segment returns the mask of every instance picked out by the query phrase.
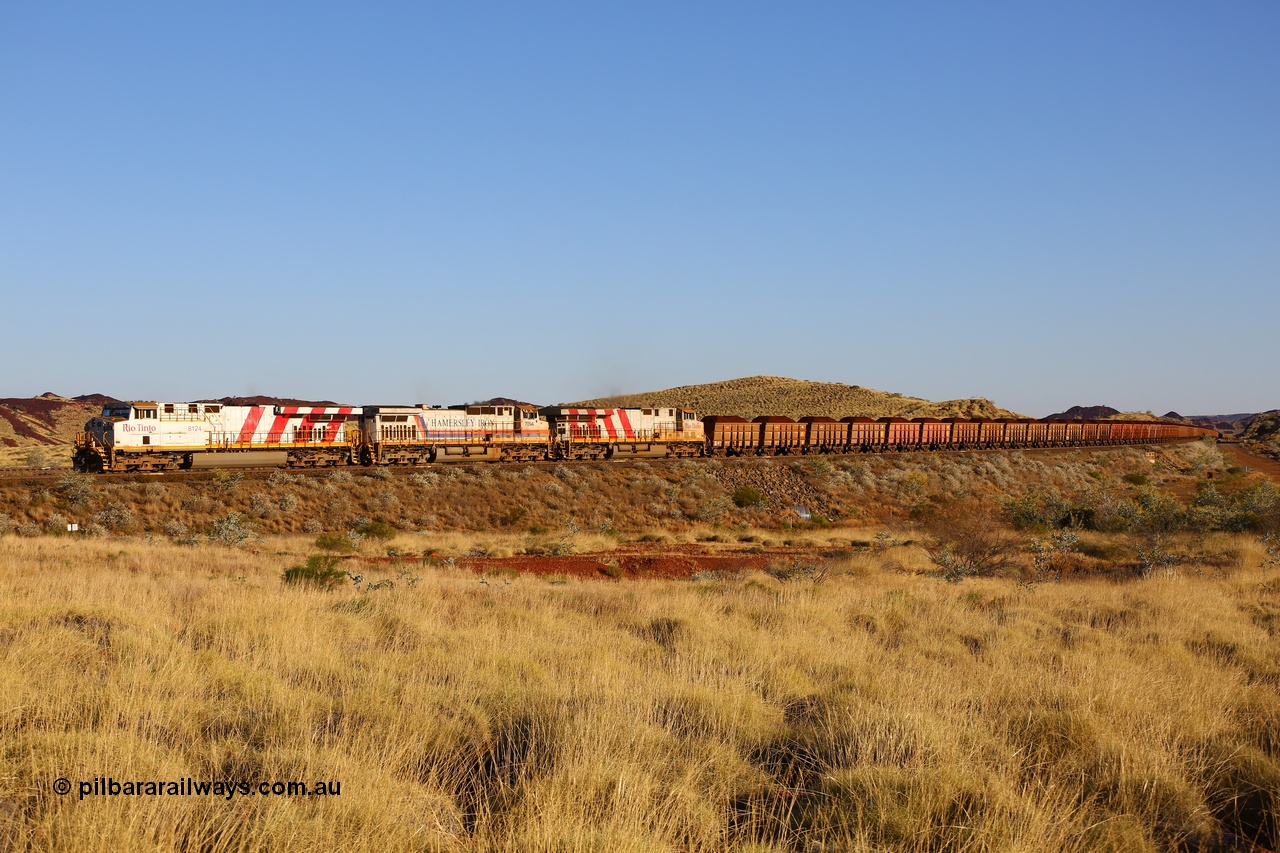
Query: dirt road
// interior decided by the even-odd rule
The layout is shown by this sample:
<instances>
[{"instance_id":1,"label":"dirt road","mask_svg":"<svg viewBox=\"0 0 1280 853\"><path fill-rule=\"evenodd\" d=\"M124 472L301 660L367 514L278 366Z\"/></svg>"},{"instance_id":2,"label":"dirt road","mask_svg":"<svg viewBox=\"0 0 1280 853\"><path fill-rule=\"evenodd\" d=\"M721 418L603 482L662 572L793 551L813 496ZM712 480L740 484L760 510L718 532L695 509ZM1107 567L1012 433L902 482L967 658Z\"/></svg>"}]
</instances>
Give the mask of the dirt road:
<instances>
[{"instance_id":1,"label":"dirt road","mask_svg":"<svg viewBox=\"0 0 1280 853\"><path fill-rule=\"evenodd\" d=\"M1247 467L1251 470L1265 474L1280 485L1280 462L1251 452L1239 445L1233 444L1219 443L1219 449L1234 460L1238 464Z\"/></svg>"}]
</instances>

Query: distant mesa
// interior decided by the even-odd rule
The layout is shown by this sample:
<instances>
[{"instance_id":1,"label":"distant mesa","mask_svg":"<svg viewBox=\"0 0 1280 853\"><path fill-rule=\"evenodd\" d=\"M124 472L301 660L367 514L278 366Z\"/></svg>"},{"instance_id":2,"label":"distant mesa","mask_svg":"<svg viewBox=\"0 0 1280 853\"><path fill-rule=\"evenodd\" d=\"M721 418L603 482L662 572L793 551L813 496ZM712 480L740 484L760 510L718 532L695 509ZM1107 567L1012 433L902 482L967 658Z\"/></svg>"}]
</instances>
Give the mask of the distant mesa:
<instances>
[{"instance_id":1,"label":"distant mesa","mask_svg":"<svg viewBox=\"0 0 1280 853\"><path fill-rule=\"evenodd\" d=\"M1121 414L1120 410L1107 406L1080 406L1076 405L1064 411L1046 416L1045 420L1098 420Z\"/></svg>"},{"instance_id":2,"label":"distant mesa","mask_svg":"<svg viewBox=\"0 0 1280 853\"><path fill-rule=\"evenodd\" d=\"M316 401L258 395L249 397L225 397L214 400L202 400L193 402L214 402L229 406L248 406L273 405L322 407L340 405L332 401Z\"/></svg>"},{"instance_id":3,"label":"distant mesa","mask_svg":"<svg viewBox=\"0 0 1280 853\"><path fill-rule=\"evenodd\" d=\"M463 404L458 404L450 408L465 408L471 406L504 406L541 408L540 406L512 398L502 397L495 397L485 400L481 400Z\"/></svg>"}]
</instances>

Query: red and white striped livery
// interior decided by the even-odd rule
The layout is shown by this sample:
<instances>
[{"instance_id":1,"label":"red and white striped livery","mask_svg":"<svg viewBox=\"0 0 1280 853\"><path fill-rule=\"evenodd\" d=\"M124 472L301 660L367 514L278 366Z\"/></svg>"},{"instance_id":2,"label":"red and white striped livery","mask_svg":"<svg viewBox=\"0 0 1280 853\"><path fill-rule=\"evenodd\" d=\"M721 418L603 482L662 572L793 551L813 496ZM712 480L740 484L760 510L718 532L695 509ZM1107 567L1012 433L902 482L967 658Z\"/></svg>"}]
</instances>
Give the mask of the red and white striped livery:
<instances>
[{"instance_id":1,"label":"red and white striped livery","mask_svg":"<svg viewBox=\"0 0 1280 853\"><path fill-rule=\"evenodd\" d=\"M101 416L91 419L77 444L77 466L86 469L153 471L192 467L227 467L269 465L335 465L353 461L349 439L358 434L359 409L348 406L295 406L273 405L233 406L216 403L175 403L137 402L106 405Z\"/></svg>"},{"instance_id":2,"label":"red and white striped livery","mask_svg":"<svg viewBox=\"0 0 1280 853\"><path fill-rule=\"evenodd\" d=\"M556 457L570 459L683 456L701 455L704 438L701 423L691 410L678 408L594 408L549 407L541 410L551 427Z\"/></svg>"}]
</instances>

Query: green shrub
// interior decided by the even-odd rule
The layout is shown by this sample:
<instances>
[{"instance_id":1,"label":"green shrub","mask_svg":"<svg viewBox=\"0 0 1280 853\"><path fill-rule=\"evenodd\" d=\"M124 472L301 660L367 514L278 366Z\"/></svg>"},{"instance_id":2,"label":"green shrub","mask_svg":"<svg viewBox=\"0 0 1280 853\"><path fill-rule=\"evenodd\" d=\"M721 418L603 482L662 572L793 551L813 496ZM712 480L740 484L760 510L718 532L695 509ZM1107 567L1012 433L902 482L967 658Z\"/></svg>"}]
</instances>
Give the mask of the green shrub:
<instances>
[{"instance_id":1,"label":"green shrub","mask_svg":"<svg viewBox=\"0 0 1280 853\"><path fill-rule=\"evenodd\" d=\"M350 553L354 551L354 546L350 538L345 534L333 532L323 533L316 538L315 545L319 549L336 553Z\"/></svg>"},{"instance_id":2,"label":"green shrub","mask_svg":"<svg viewBox=\"0 0 1280 853\"><path fill-rule=\"evenodd\" d=\"M1226 531L1265 530L1274 526L1280 519L1280 489L1271 480L1262 480L1224 493L1212 482L1202 483L1191 501L1191 506L1187 513L1189 527L1199 530L1222 530Z\"/></svg>"},{"instance_id":3,"label":"green shrub","mask_svg":"<svg viewBox=\"0 0 1280 853\"><path fill-rule=\"evenodd\" d=\"M394 538L399 533L392 525L379 521L369 521L355 527L355 532L362 536L381 541L386 541Z\"/></svg>"},{"instance_id":4,"label":"green shrub","mask_svg":"<svg viewBox=\"0 0 1280 853\"><path fill-rule=\"evenodd\" d=\"M1055 490L1051 489L1020 497L1001 500L1001 506L1007 519L1014 527L1024 530L1042 531L1053 528L1093 528L1096 511L1093 506L1065 498Z\"/></svg>"},{"instance_id":5,"label":"green shrub","mask_svg":"<svg viewBox=\"0 0 1280 853\"><path fill-rule=\"evenodd\" d=\"M1140 472L1131 472L1123 475L1123 479L1127 482L1136 486L1143 486L1148 484L1149 478L1144 474Z\"/></svg>"},{"instance_id":6,"label":"green shrub","mask_svg":"<svg viewBox=\"0 0 1280 853\"><path fill-rule=\"evenodd\" d=\"M328 588L335 586L347 577L347 573L338 567L339 560L336 556L323 554L309 556L305 565L296 565L287 569L282 577L284 583L292 585L304 585Z\"/></svg>"},{"instance_id":7,"label":"green shrub","mask_svg":"<svg viewBox=\"0 0 1280 853\"><path fill-rule=\"evenodd\" d=\"M743 485L736 488L732 495L733 503L740 508L744 508L762 506L766 504L766 500L763 494L757 489L749 485Z\"/></svg>"}]
</instances>

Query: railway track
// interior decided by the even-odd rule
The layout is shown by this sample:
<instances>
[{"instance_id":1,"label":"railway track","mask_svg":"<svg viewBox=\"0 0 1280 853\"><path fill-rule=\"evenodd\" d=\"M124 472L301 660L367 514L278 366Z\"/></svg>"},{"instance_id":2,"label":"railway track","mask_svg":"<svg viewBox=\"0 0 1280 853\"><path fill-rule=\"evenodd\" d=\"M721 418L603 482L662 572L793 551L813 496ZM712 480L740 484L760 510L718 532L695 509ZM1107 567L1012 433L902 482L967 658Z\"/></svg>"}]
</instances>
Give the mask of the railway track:
<instances>
[{"instance_id":1,"label":"railway track","mask_svg":"<svg viewBox=\"0 0 1280 853\"><path fill-rule=\"evenodd\" d=\"M251 481L267 480L276 471L284 471L295 477L324 478L336 471L346 471L357 476L382 471L438 471L482 465L496 465L516 467L550 468L565 464L581 465L581 462L549 461L498 463L433 463L419 466L302 468L251 468L184 470L165 472L110 472L87 475L108 482L155 482L214 481L224 471L235 471ZM1046 447L979 448L934 450L924 449L888 450L865 453L766 456L714 457L719 462L758 459L770 459L788 461L810 458L830 458L853 459L865 456L922 456L928 454L958 455L965 454L995 454L1015 452L1054 454L1077 452L1083 450L1114 450L1128 448L1152 449L1165 445L1201 440L1193 438L1181 441L1152 444L1105 444ZM60 468L0 468L0 485L28 484L33 485L56 480L74 472L70 467ZM668 465L692 461L687 459L658 459L600 461L596 464L626 464L641 461L651 465Z\"/></svg>"}]
</instances>

